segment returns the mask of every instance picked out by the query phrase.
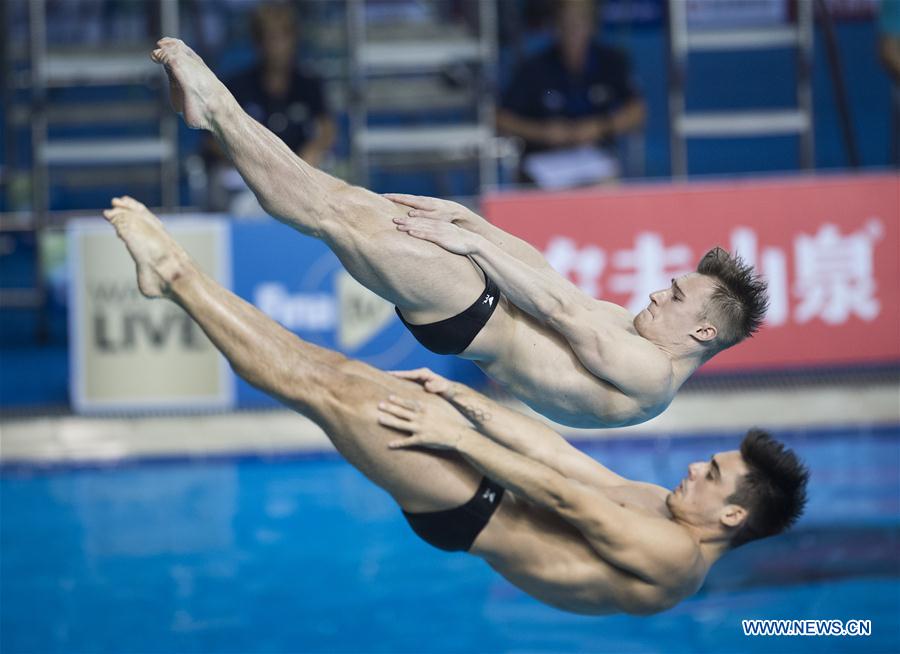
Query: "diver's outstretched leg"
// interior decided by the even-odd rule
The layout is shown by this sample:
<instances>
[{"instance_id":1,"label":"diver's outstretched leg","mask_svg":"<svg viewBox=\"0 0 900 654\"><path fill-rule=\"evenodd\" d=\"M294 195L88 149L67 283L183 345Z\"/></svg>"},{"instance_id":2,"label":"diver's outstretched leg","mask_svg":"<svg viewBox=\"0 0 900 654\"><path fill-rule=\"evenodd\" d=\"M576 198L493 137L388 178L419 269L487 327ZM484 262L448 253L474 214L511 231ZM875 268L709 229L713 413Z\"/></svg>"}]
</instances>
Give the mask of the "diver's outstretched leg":
<instances>
[{"instance_id":1,"label":"diver's outstretched leg","mask_svg":"<svg viewBox=\"0 0 900 654\"><path fill-rule=\"evenodd\" d=\"M386 445L398 435L377 423L377 404L395 393L428 404L430 411L445 412L447 421L455 421L465 428L465 420L442 400L423 391L418 385L400 380L367 365L303 341L202 273L163 227L158 218L137 201L126 197L113 200L113 208L104 212L136 263L140 291L148 297L167 298L184 308L199 325L242 378L319 423L340 453L366 476L390 493L404 510L412 512L434 511L457 506L470 499L478 486L480 475L456 456L405 450L390 450Z\"/></svg>"},{"instance_id":2,"label":"diver's outstretched leg","mask_svg":"<svg viewBox=\"0 0 900 654\"><path fill-rule=\"evenodd\" d=\"M283 141L244 112L227 89L192 49L178 39L163 38L151 55L153 60L164 65L169 76L173 104L191 127L212 131L265 210L273 216L304 233L322 239L334 251L350 274L366 287L399 307L410 322L427 323L448 318L469 307L485 289L481 272L465 257L450 253L436 245L398 232L392 219L405 214L405 208L363 188L350 185L312 167L289 149Z\"/></svg>"}]
</instances>

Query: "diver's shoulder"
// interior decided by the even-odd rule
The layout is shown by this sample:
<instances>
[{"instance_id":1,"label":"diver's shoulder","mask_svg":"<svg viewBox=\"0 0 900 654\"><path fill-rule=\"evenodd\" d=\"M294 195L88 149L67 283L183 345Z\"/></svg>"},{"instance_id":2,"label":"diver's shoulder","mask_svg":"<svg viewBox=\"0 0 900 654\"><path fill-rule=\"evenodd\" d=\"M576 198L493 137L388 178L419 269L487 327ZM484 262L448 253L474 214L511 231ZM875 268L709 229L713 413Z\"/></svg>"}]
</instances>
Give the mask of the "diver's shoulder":
<instances>
[{"instance_id":1,"label":"diver's shoulder","mask_svg":"<svg viewBox=\"0 0 900 654\"><path fill-rule=\"evenodd\" d=\"M606 318L623 327L633 330L633 325L634 315L626 308L620 305L604 300L595 300L593 304L594 311L602 314Z\"/></svg>"}]
</instances>

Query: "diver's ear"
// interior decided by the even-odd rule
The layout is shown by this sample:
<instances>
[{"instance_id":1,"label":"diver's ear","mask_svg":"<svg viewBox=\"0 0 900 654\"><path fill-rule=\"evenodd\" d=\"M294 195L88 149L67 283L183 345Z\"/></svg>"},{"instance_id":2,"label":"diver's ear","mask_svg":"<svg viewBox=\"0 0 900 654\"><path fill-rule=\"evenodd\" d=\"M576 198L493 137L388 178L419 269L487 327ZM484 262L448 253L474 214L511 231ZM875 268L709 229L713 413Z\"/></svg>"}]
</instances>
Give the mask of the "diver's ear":
<instances>
[{"instance_id":1,"label":"diver's ear","mask_svg":"<svg viewBox=\"0 0 900 654\"><path fill-rule=\"evenodd\" d=\"M746 520L747 514L747 510L742 506L734 504L730 504L725 506L720 516L720 520L725 527L735 528L741 525Z\"/></svg>"},{"instance_id":2,"label":"diver's ear","mask_svg":"<svg viewBox=\"0 0 900 654\"><path fill-rule=\"evenodd\" d=\"M705 322L695 328L693 335L698 341L705 342L713 341L717 335L717 330L715 326L710 323Z\"/></svg>"}]
</instances>

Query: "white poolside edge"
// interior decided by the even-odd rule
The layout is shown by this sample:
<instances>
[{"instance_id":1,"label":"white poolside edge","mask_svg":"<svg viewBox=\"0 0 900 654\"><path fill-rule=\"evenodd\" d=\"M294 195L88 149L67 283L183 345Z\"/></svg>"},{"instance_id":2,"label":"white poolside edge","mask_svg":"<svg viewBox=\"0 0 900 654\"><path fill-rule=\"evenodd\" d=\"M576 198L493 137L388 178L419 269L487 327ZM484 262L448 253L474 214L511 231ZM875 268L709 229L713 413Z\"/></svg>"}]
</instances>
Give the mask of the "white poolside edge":
<instances>
[{"instance_id":1,"label":"white poolside edge","mask_svg":"<svg viewBox=\"0 0 900 654\"><path fill-rule=\"evenodd\" d=\"M323 432L308 419L288 411L274 411L195 416L164 416L133 418L98 418L71 416L0 420L0 463L53 463L107 461L135 458L181 457L247 454L256 455L333 451ZM559 427L559 431L574 439L621 438L664 435L687 436L740 432L754 425L773 430L831 428L852 425L900 425L900 384L863 385L682 393L662 415L644 424L628 428L601 430L578 430Z\"/></svg>"}]
</instances>

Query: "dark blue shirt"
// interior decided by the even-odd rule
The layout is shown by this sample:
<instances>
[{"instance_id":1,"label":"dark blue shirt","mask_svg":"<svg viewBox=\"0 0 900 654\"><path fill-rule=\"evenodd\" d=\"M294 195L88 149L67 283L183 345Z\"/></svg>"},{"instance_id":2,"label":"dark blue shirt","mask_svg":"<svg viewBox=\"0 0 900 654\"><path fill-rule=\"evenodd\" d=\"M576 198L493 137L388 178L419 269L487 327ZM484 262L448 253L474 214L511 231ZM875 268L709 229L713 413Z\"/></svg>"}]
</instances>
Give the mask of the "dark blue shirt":
<instances>
[{"instance_id":1,"label":"dark blue shirt","mask_svg":"<svg viewBox=\"0 0 900 654\"><path fill-rule=\"evenodd\" d=\"M592 43L587 53L585 65L579 75L569 72L563 62L558 45L554 44L543 51L525 60L516 68L509 85L500 102L501 107L521 117L534 120L563 119L573 119L609 115L627 101L640 96L631 78L631 66L627 55L622 50L597 43ZM540 149L533 144L526 144L528 150Z\"/></svg>"},{"instance_id":2,"label":"dark blue shirt","mask_svg":"<svg viewBox=\"0 0 900 654\"><path fill-rule=\"evenodd\" d=\"M226 84L242 108L253 118L279 136L295 153L314 137L315 119L328 114L321 80L314 75L295 69L292 75L289 88L283 97L275 97L267 94L262 85L262 70L258 67L254 67L237 75Z\"/></svg>"}]
</instances>

